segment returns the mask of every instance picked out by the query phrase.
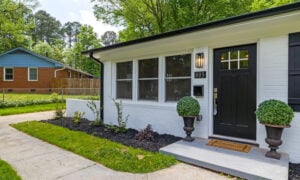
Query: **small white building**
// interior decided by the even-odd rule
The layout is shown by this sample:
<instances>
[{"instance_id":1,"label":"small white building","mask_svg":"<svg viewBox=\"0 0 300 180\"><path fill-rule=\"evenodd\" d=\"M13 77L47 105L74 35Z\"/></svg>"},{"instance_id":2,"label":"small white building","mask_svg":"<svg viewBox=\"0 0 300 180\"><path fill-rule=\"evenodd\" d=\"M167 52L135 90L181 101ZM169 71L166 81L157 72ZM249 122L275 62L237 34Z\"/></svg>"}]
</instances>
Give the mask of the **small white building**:
<instances>
[{"instance_id":1,"label":"small white building","mask_svg":"<svg viewBox=\"0 0 300 180\"><path fill-rule=\"evenodd\" d=\"M269 99L277 99L289 103L295 111L295 117L290 128L285 130L283 134L283 144L279 150L289 153L291 162L300 163L300 28L300 2L288 5L186 28L110 46L83 52L104 64L104 90L103 99L104 119L105 123L116 123L117 117L116 108L111 98L123 100L124 115L129 114L128 126L138 129L146 128L147 124L151 124L154 130L163 133L167 133L183 137L185 134L183 130L183 121L176 111L176 101L183 96L191 95L198 99L201 105L202 120L195 123L195 130L192 136L206 138L214 137L256 144L263 148L267 148L265 141L266 132L264 126L258 123L255 113L256 108L260 102Z\"/></svg>"}]
</instances>

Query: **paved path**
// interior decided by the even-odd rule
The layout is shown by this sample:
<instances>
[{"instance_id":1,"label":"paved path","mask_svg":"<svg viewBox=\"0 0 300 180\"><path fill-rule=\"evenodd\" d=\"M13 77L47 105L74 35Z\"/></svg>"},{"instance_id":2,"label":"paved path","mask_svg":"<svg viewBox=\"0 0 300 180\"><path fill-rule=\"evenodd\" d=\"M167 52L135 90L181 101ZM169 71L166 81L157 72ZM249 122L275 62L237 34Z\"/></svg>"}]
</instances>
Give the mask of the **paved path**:
<instances>
[{"instance_id":1,"label":"paved path","mask_svg":"<svg viewBox=\"0 0 300 180\"><path fill-rule=\"evenodd\" d=\"M20 176L25 180L43 180L52 179L75 180L92 180L96 179L105 180L107 179L112 180L116 179L129 180L172 180L211 179L227 179L225 177L213 172L204 169L181 163L173 166L169 168L152 173L144 174L133 174L115 171L107 168L102 165L89 160L77 155L54 146L20 132L9 126L9 124L30 120L37 120L48 119L53 116L53 112L43 112L39 113L33 113L20 115L4 116L0 116L0 158L11 164L17 171Z\"/></svg>"}]
</instances>

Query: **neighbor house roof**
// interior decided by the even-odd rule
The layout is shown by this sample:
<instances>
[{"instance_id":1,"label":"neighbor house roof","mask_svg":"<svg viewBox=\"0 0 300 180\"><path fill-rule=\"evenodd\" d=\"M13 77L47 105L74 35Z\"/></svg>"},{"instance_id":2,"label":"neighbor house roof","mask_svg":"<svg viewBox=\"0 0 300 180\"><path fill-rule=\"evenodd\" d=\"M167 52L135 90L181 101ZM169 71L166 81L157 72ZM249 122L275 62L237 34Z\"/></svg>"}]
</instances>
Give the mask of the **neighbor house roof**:
<instances>
[{"instance_id":1,"label":"neighbor house roof","mask_svg":"<svg viewBox=\"0 0 300 180\"><path fill-rule=\"evenodd\" d=\"M24 52L31 55L43 60L54 64L56 68L57 67L64 68L79 72L80 73L85 74L89 76L94 76L86 72L76 69L72 68L72 67L60 62L49 58L38 54L23 48L19 47L16 48L12 49L1 54L0 53L0 57L5 56L3 55L13 54L20 51L23 52Z\"/></svg>"},{"instance_id":2,"label":"neighbor house roof","mask_svg":"<svg viewBox=\"0 0 300 180\"><path fill-rule=\"evenodd\" d=\"M300 2L298 3L294 3L286 5L268 9L251 13L249 13L220 20L206 23L189 27L163 33L151 36L138 39L125 42L116 44L109 46L93 49L82 52L83 54L87 55L94 52L101 52L119 48L123 47L137 44L151 41L166 38L183 34L215 28L224 26L243 22L271 16L278 15L285 13L292 12L298 10L300 10Z\"/></svg>"}]
</instances>

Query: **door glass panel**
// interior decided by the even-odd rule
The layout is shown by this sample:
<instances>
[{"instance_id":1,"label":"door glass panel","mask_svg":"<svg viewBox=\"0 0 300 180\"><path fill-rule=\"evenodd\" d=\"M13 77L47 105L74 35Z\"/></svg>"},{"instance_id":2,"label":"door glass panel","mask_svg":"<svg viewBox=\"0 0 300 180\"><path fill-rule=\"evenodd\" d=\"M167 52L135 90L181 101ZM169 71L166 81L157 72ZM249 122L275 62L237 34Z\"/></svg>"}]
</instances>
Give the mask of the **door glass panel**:
<instances>
[{"instance_id":1,"label":"door glass panel","mask_svg":"<svg viewBox=\"0 0 300 180\"><path fill-rule=\"evenodd\" d=\"M248 60L242 60L244 61L240 61L240 69L248 69Z\"/></svg>"},{"instance_id":2,"label":"door glass panel","mask_svg":"<svg viewBox=\"0 0 300 180\"><path fill-rule=\"evenodd\" d=\"M224 61L229 59L228 56L228 52L224 53L222 53L221 56L221 61Z\"/></svg>"},{"instance_id":3,"label":"door glass panel","mask_svg":"<svg viewBox=\"0 0 300 180\"><path fill-rule=\"evenodd\" d=\"M238 61L232 61L231 64L230 70L231 68L231 70L238 69Z\"/></svg>"},{"instance_id":4,"label":"door glass panel","mask_svg":"<svg viewBox=\"0 0 300 180\"><path fill-rule=\"evenodd\" d=\"M231 60L235 60L238 59L238 51L234 51L230 53L230 58Z\"/></svg>"},{"instance_id":5,"label":"door glass panel","mask_svg":"<svg viewBox=\"0 0 300 180\"><path fill-rule=\"evenodd\" d=\"M249 55L248 50L241 50L240 53L240 59L248 59Z\"/></svg>"}]
</instances>

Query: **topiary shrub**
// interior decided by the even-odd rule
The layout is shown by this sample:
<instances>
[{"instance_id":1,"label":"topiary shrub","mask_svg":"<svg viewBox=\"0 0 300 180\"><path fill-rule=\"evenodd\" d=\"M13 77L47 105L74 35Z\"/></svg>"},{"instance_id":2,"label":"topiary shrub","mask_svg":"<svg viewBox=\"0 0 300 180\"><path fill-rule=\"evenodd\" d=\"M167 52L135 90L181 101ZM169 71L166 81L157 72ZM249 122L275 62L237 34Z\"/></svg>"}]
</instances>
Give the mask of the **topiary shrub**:
<instances>
[{"instance_id":1,"label":"topiary shrub","mask_svg":"<svg viewBox=\"0 0 300 180\"><path fill-rule=\"evenodd\" d=\"M189 96L185 96L178 101L177 106L177 111L179 115L179 116L186 117L194 116L198 116L200 111L200 106L199 101Z\"/></svg>"},{"instance_id":2,"label":"topiary shrub","mask_svg":"<svg viewBox=\"0 0 300 180\"><path fill-rule=\"evenodd\" d=\"M290 107L285 103L281 101L272 99L271 100L267 100L259 104L257 111L256 109L256 114L259 121L263 124L280 125L285 126L289 125L292 120L294 116L294 114L292 108Z\"/></svg>"}]
</instances>

